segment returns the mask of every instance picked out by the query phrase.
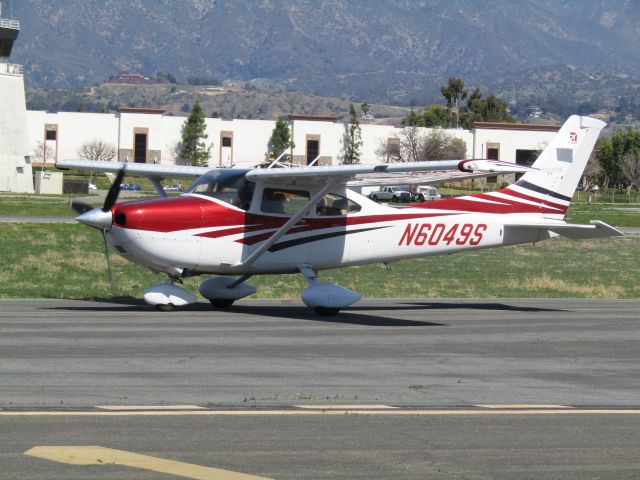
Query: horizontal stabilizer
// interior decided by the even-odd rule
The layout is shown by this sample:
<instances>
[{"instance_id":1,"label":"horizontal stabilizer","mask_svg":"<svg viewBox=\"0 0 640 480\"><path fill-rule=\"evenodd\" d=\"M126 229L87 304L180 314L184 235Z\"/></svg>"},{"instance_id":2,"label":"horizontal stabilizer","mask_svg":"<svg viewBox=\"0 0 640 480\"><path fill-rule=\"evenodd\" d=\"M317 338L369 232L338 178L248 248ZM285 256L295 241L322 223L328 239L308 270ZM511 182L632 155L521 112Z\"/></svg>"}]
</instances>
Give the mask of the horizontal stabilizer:
<instances>
[{"instance_id":1,"label":"horizontal stabilizer","mask_svg":"<svg viewBox=\"0 0 640 480\"><path fill-rule=\"evenodd\" d=\"M592 220L589 225L585 224L547 223L549 224L511 224L505 225L505 229L529 230L548 231L567 238L574 240L615 236L623 236L622 232L601 221L596 220Z\"/></svg>"}]
</instances>

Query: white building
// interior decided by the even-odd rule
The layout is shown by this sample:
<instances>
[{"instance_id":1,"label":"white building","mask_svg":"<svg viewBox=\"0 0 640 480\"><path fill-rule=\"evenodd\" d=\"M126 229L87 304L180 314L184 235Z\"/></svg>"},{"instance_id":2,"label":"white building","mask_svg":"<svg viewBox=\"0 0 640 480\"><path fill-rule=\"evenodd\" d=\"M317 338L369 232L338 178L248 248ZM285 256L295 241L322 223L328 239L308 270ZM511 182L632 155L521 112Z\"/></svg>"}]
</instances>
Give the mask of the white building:
<instances>
[{"instance_id":1,"label":"white building","mask_svg":"<svg viewBox=\"0 0 640 480\"><path fill-rule=\"evenodd\" d=\"M27 112L30 150L35 152L42 142L51 154L33 161L52 163L58 160L79 159L79 149L85 143L100 139L116 148L118 161L171 164L176 161L184 117L165 116L163 110L147 108L122 108L115 114L69 112L51 113L32 111ZM467 147L466 158L494 158L512 162L527 163L532 155L541 150L560 127L552 126L484 123L476 123L471 130L451 129L447 132L462 139ZM209 117L206 121L207 142L212 146L209 165L213 167L250 167L264 161L267 155L268 143L275 125L275 120L225 120ZM344 125L336 121L335 117L317 117L290 115L289 122L293 141L292 162L306 165L317 159L316 165L339 164L343 151ZM380 146L397 144L401 129L391 126L362 124L362 163L375 163L385 160L375 155Z\"/></svg>"},{"instance_id":2,"label":"white building","mask_svg":"<svg viewBox=\"0 0 640 480\"><path fill-rule=\"evenodd\" d=\"M27 118L22 65L9 63L9 58L12 48L20 29L19 21L0 18L0 191L32 193L33 189L32 169L29 160L30 145L27 135Z\"/></svg>"}]
</instances>

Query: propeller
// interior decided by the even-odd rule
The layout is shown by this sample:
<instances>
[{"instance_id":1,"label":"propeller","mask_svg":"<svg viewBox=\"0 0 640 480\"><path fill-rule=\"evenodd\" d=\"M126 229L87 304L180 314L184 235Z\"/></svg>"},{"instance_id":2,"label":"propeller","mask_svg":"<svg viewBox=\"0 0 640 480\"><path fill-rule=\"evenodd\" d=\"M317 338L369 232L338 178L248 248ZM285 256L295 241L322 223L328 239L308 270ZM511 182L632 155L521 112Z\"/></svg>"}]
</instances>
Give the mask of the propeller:
<instances>
[{"instance_id":1,"label":"propeller","mask_svg":"<svg viewBox=\"0 0 640 480\"><path fill-rule=\"evenodd\" d=\"M124 166L118 173L114 181L108 191L102 209L101 207L102 212L109 212L116 202L120 192L122 180L124 179L125 173ZM81 216L86 213L96 208L83 202L76 202L70 199L69 206ZM83 219L79 219L80 222L85 223ZM90 224L86 223L90 226L96 226Z\"/></svg>"},{"instance_id":2,"label":"propeller","mask_svg":"<svg viewBox=\"0 0 640 480\"><path fill-rule=\"evenodd\" d=\"M109 212L116 202L120 192L122 180L124 179L125 173L125 169L124 167L120 170L119 170L115 180L111 186L108 192L103 205L102 210L104 212Z\"/></svg>"},{"instance_id":3,"label":"propeller","mask_svg":"<svg viewBox=\"0 0 640 480\"><path fill-rule=\"evenodd\" d=\"M112 294L114 294L114 287L112 270L112 266L111 259L106 236L106 230L101 230L102 235L104 243L106 262L107 260L108 274L109 282Z\"/></svg>"},{"instance_id":4,"label":"propeller","mask_svg":"<svg viewBox=\"0 0 640 480\"><path fill-rule=\"evenodd\" d=\"M121 183L125 175L125 168L123 167L118 173L113 183L107 193L103 206L100 208L95 208L89 205L79 202L71 202L70 207L80 214L76 219L80 222L89 226L100 230L102 235L105 249L105 255L107 263L109 281L112 293L113 295L114 289L111 258L106 234L111 227L113 219L111 210L115 204L119 195L121 187Z\"/></svg>"}]
</instances>

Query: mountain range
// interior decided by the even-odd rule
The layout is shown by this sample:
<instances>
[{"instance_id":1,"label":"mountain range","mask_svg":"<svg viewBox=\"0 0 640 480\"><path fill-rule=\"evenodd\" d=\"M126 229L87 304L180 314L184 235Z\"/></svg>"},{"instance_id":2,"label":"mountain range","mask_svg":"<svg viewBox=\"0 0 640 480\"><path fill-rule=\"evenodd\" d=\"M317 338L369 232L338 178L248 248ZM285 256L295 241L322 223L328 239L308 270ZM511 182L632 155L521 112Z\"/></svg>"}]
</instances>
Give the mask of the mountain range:
<instances>
[{"instance_id":1,"label":"mountain range","mask_svg":"<svg viewBox=\"0 0 640 480\"><path fill-rule=\"evenodd\" d=\"M257 79L274 89L295 90L368 102L422 105L440 98L439 88L450 75L464 78L468 84L498 90L507 98L539 90L547 77L562 83L564 72L594 86L582 100L598 95L600 78L623 89L640 83L640 2L633 0L522 0L510 2L495 0L149 0L19 0L2 14L21 20L21 33L11 59L24 65L26 81L30 86L74 88L96 84L123 70L151 75L165 71L180 79L199 77L248 81Z\"/></svg>"}]
</instances>

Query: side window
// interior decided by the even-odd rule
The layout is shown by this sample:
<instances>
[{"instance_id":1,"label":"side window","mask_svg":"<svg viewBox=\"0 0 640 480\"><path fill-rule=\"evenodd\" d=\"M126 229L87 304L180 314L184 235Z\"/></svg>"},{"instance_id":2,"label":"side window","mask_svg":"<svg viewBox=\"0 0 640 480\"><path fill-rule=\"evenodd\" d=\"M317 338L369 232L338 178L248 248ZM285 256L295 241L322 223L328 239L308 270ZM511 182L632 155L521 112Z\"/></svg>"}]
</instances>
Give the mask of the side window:
<instances>
[{"instance_id":1,"label":"side window","mask_svg":"<svg viewBox=\"0 0 640 480\"><path fill-rule=\"evenodd\" d=\"M345 197L339 195L328 193L330 194L325 195L316 208L316 216L331 216L344 215L357 212L361 210L361 206Z\"/></svg>"},{"instance_id":2,"label":"side window","mask_svg":"<svg viewBox=\"0 0 640 480\"><path fill-rule=\"evenodd\" d=\"M294 215L308 202L310 197L309 192L305 191L269 188L265 188L263 191L261 206L261 211L267 213Z\"/></svg>"}]
</instances>

